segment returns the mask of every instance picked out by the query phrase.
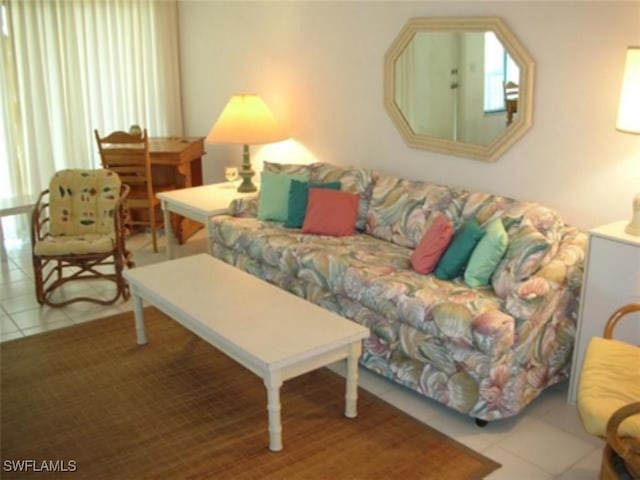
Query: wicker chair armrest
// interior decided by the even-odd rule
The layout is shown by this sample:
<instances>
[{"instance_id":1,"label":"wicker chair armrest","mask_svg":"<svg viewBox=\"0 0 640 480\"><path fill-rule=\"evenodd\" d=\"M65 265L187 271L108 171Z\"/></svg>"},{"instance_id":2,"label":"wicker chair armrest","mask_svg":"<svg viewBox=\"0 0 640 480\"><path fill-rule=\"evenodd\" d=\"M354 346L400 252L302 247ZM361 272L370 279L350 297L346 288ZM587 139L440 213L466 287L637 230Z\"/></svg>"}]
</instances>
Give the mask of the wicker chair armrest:
<instances>
[{"instance_id":1,"label":"wicker chair armrest","mask_svg":"<svg viewBox=\"0 0 640 480\"><path fill-rule=\"evenodd\" d=\"M624 305L614 312L608 320L605 326L603 336L604 338L611 339L613 335L614 330L617 324L622 318L628 314L633 312L640 311L640 303L634 303L632 304Z\"/></svg>"},{"instance_id":2,"label":"wicker chair armrest","mask_svg":"<svg viewBox=\"0 0 640 480\"><path fill-rule=\"evenodd\" d=\"M633 402L622 407L615 412L608 421L607 428L607 442L611 447L623 460L626 467L632 475L632 478L640 478L640 438L621 438L618 434L618 427L626 418L640 413L640 402Z\"/></svg>"},{"instance_id":3,"label":"wicker chair armrest","mask_svg":"<svg viewBox=\"0 0 640 480\"><path fill-rule=\"evenodd\" d=\"M49 195L49 188L40 193L32 211L31 220L31 241L33 245L44 238L42 227L49 222L49 218L43 216L45 209L50 205L45 201L45 197Z\"/></svg>"}]
</instances>

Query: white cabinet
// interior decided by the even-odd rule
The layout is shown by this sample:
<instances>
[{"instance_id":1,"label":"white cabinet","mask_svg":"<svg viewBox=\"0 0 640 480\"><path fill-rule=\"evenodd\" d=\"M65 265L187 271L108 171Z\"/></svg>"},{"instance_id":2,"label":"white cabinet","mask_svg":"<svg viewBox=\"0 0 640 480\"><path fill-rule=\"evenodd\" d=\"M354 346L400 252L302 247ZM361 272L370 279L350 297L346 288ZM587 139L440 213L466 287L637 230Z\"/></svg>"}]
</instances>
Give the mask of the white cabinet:
<instances>
[{"instance_id":1,"label":"white cabinet","mask_svg":"<svg viewBox=\"0 0 640 480\"><path fill-rule=\"evenodd\" d=\"M605 323L609 317L616 309L625 304L640 302L640 236L631 236L623 231L628 221L620 221L590 230L588 248L585 264L583 286L573 359L568 402L572 404L576 404L580 375L585 351L591 338L595 336L602 336ZM626 316L616 328L614 337L629 343L640 344L640 321L632 315Z\"/></svg>"}]
</instances>

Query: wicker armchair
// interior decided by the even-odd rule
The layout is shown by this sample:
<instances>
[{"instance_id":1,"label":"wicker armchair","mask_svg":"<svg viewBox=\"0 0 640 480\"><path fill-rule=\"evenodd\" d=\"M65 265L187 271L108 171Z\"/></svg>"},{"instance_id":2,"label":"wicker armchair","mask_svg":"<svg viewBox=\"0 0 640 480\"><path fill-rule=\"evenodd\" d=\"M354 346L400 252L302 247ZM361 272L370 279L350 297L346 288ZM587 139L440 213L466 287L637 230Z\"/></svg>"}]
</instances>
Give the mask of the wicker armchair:
<instances>
[{"instance_id":1,"label":"wicker armchair","mask_svg":"<svg viewBox=\"0 0 640 480\"><path fill-rule=\"evenodd\" d=\"M37 299L39 303L57 307L80 301L86 301L105 305L112 304L121 296L126 300L129 296L129 290L122 273L125 266L132 268L131 254L125 248L125 202L130 187L121 183L118 175L108 170L64 170L56 173L51 180L49 189L41 193L33 210L31 232L33 265ZM115 296L107 299L90 296L79 296L68 298L67 293L58 289L70 281L84 281L89 279L100 279L114 281L116 288Z\"/></svg>"},{"instance_id":2,"label":"wicker armchair","mask_svg":"<svg viewBox=\"0 0 640 480\"><path fill-rule=\"evenodd\" d=\"M593 338L588 346L580 379L578 402L578 408L585 429L590 433L604 438L607 442L603 452L600 479L628 478L640 479L640 348L636 345L632 345L613 339L613 332L620 319L631 313L640 311L640 304L629 304L618 309L609 319L605 326L603 338Z\"/></svg>"}]
</instances>

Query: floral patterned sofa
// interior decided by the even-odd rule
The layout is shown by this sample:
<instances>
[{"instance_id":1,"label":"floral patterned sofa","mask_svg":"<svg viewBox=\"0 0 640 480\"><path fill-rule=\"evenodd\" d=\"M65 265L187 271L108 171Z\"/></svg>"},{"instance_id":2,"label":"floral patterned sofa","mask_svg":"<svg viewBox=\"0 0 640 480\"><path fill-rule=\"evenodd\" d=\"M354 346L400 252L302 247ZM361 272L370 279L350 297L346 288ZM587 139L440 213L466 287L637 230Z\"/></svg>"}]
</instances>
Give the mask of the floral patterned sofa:
<instances>
[{"instance_id":1,"label":"floral patterned sofa","mask_svg":"<svg viewBox=\"0 0 640 480\"><path fill-rule=\"evenodd\" d=\"M378 174L370 170L319 163L303 166L265 163L266 171L307 174L313 182L340 181L343 190L360 193L357 236L335 237L302 234L299 229L285 229L281 224L256 219L257 199L233 201L230 216L213 217L209 229L213 255L297 295L368 327L372 333L365 343L360 364L378 374L483 422L516 415L546 388L568 378L574 340L586 236L578 230L565 224L556 212L540 204ZM473 216L481 226L500 216L509 236L509 246L488 287L470 289L460 277L448 282L413 271L409 256L436 215L445 214L456 226Z\"/></svg>"}]
</instances>

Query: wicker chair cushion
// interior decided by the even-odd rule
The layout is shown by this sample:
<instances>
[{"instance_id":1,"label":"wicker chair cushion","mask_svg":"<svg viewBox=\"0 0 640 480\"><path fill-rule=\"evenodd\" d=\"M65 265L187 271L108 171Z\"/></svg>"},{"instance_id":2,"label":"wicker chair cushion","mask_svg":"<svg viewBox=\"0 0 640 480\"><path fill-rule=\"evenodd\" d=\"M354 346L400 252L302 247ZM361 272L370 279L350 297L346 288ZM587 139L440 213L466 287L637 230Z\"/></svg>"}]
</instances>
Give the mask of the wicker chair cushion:
<instances>
[{"instance_id":1,"label":"wicker chair cushion","mask_svg":"<svg viewBox=\"0 0 640 480\"><path fill-rule=\"evenodd\" d=\"M38 242L34 247L34 254L42 256L57 256L73 254L79 255L111 252L115 247L115 236L112 234L86 234L84 235L56 236L58 237L49 236Z\"/></svg>"},{"instance_id":2,"label":"wicker chair cushion","mask_svg":"<svg viewBox=\"0 0 640 480\"><path fill-rule=\"evenodd\" d=\"M63 170L56 173L50 181L50 234L55 237L60 235L71 236L75 235L84 236L88 234L112 234L114 230L114 213L120 190L120 180L118 176L109 170Z\"/></svg>"},{"instance_id":3,"label":"wicker chair cushion","mask_svg":"<svg viewBox=\"0 0 640 480\"><path fill-rule=\"evenodd\" d=\"M614 340L595 337L590 341L586 354L580 380L578 405L583 424L588 432L605 438L607 423L614 412L625 405L640 400L640 350L637 346ZM636 415L625 420L621 425L619 431L620 436L627 436L640 437L640 416Z\"/></svg>"}]
</instances>

